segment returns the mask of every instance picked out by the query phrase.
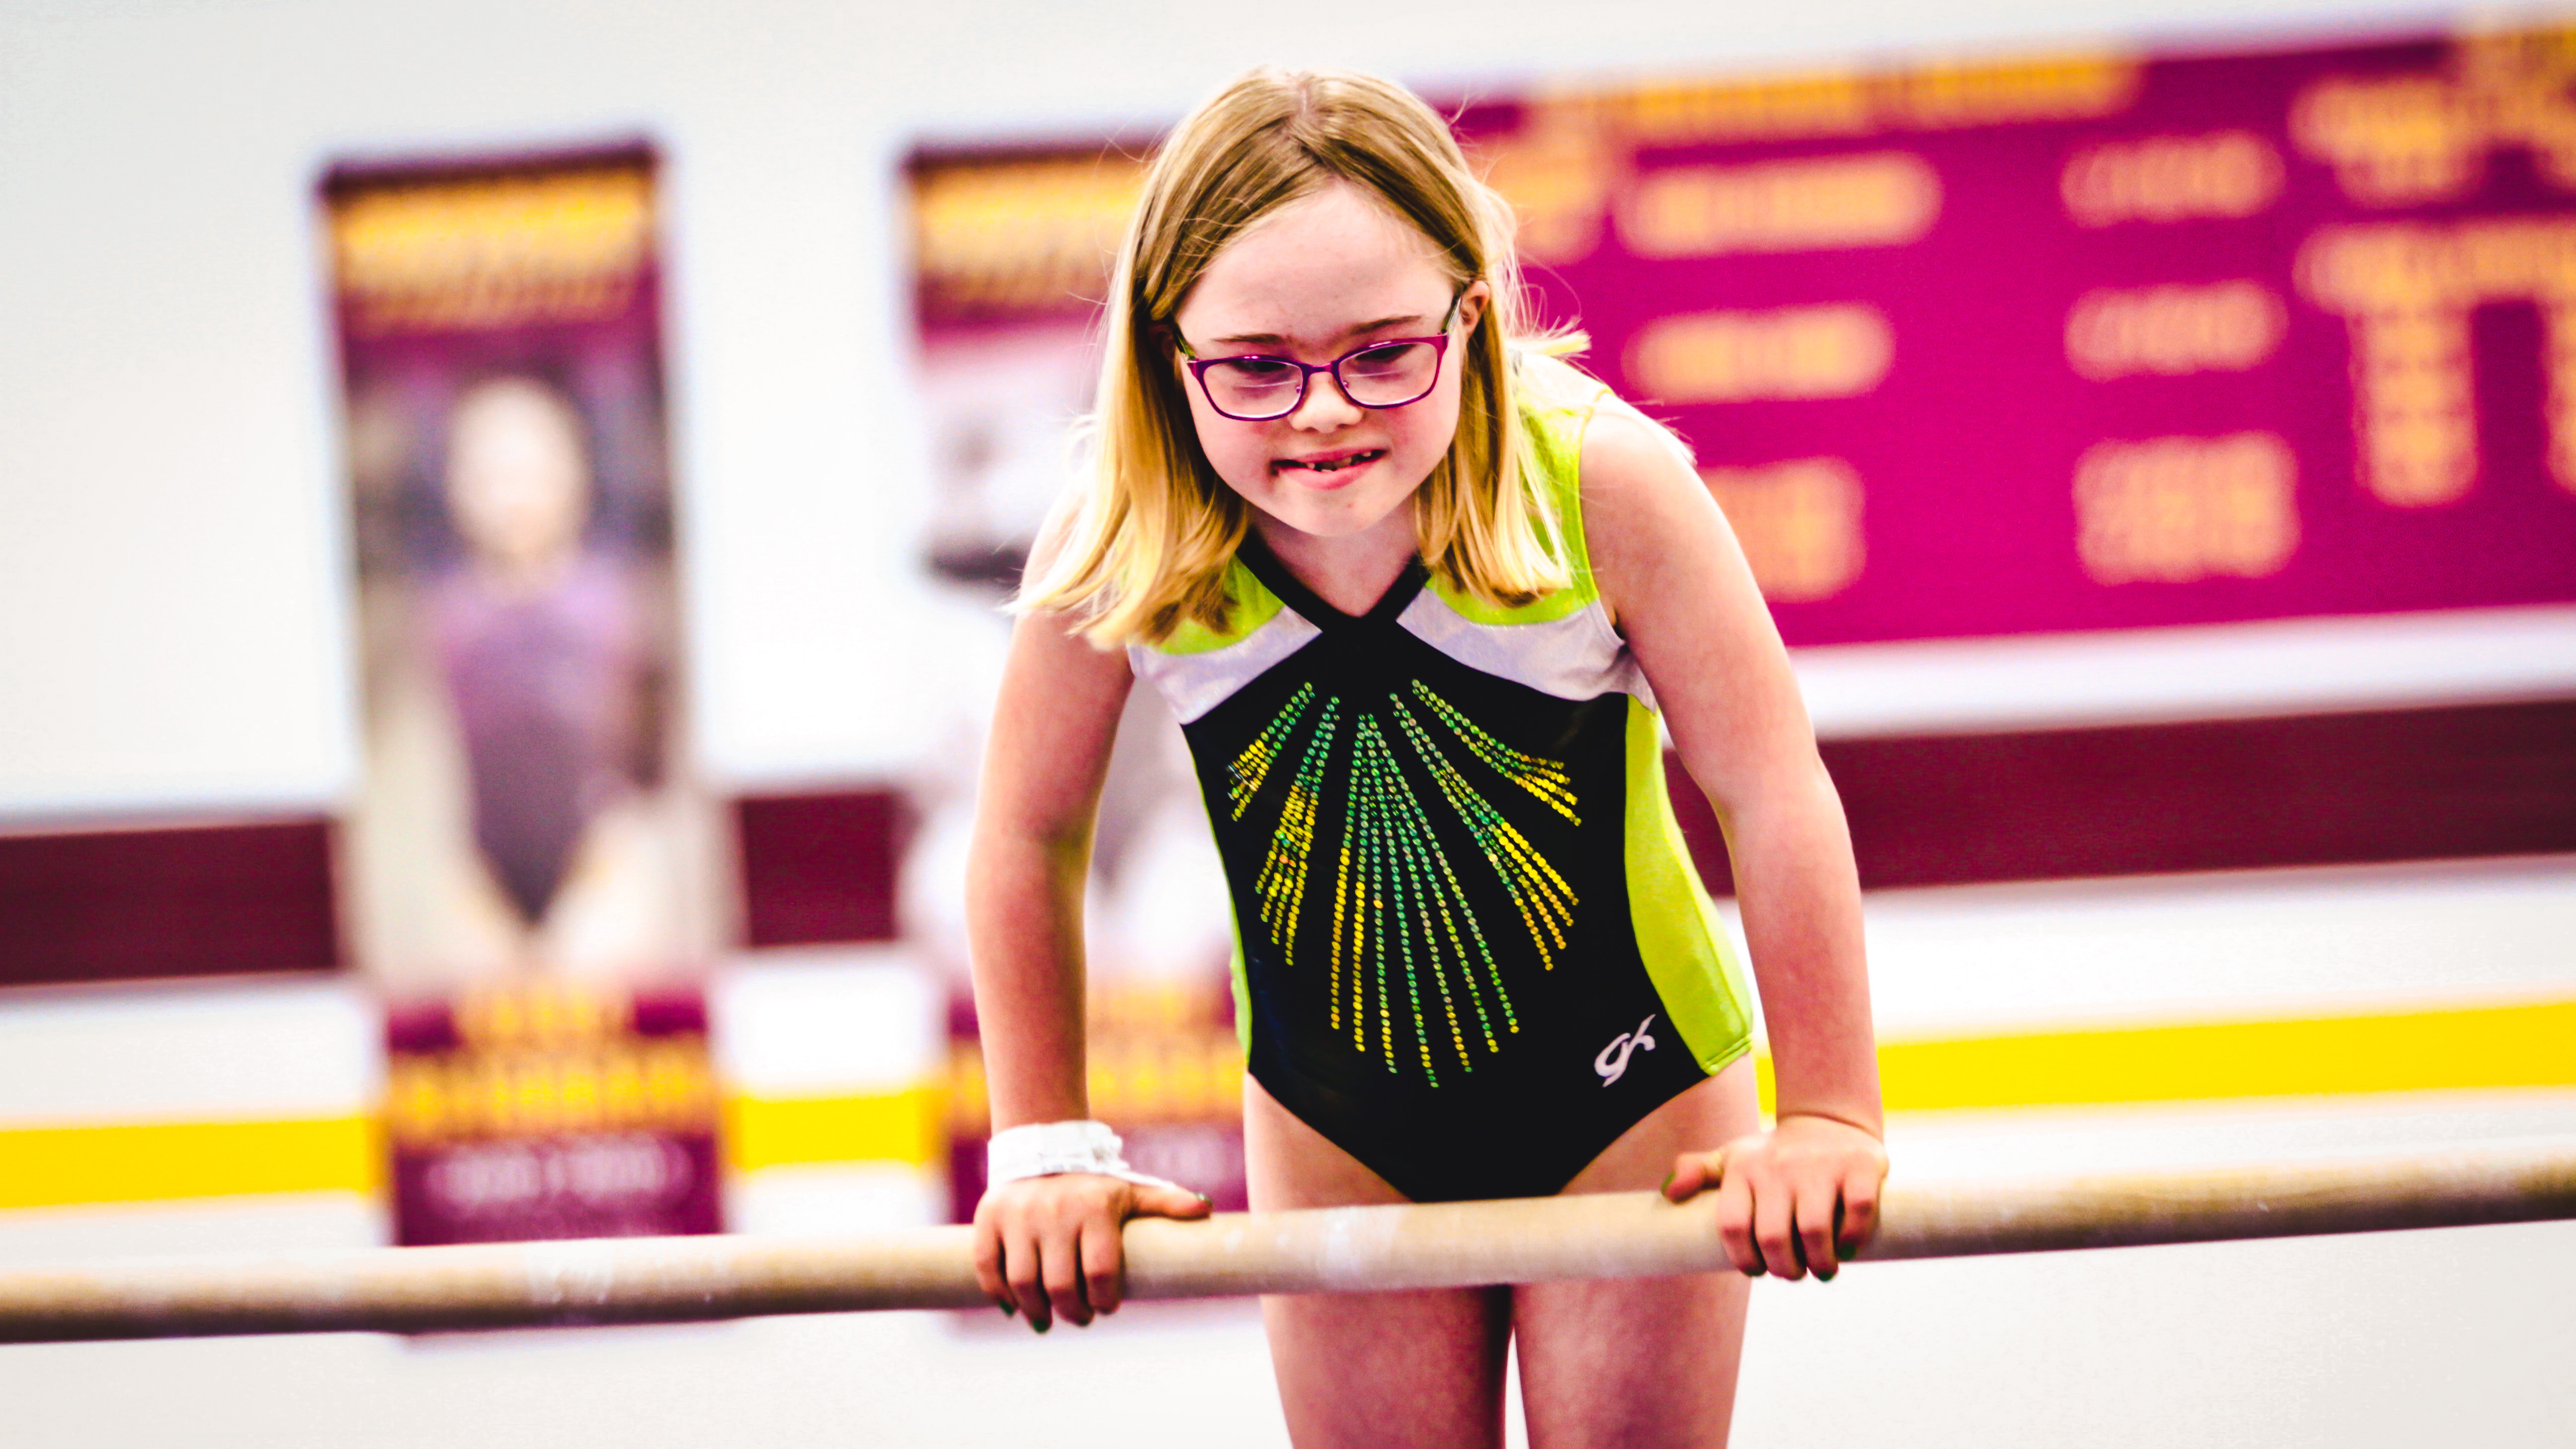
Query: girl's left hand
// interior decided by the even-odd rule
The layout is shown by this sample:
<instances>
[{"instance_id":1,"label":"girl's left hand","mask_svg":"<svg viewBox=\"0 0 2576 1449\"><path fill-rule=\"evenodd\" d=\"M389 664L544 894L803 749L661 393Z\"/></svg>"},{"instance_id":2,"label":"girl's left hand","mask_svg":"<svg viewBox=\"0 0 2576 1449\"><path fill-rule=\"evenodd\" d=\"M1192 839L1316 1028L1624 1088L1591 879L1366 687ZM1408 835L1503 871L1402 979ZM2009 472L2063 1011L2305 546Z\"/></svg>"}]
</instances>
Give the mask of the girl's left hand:
<instances>
[{"instance_id":1,"label":"girl's left hand","mask_svg":"<svg viewBox=\"0 0 2576 1449\"><path fill-rule=\"evenodd\" d=\"M1887 1155L1877 1136L1836 1118L1794 1112L1781 1114L1773 1131L1740 1137L1717 1152L1681 1154L1662 1192L1676 1204L1714 1185L1718 1192L1719 1234L1731 1262L1749 1277L1767 1272L1792 1282L1812 1270L1820 1282L1832 1279L1841 1261L1857 1253L1874 1232L1880 1192L1887 1170Z\"/></svg>"}]
</instances>

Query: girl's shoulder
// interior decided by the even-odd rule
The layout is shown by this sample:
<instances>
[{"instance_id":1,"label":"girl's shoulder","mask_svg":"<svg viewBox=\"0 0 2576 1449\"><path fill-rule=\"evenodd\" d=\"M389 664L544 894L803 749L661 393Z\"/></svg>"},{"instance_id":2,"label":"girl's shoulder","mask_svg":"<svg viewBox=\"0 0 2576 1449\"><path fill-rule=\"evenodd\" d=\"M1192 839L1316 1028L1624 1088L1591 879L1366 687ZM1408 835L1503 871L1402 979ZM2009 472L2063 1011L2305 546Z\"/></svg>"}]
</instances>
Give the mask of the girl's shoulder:
<instances>
[{"instance_id":1,"label":"girl's shoulder","mask_svg":"<svg viewBox=\"0 0 2576 1449\"><path fill-rule=\"evenodd\" d=\"M1515 352L1518 407L1539 477L1534 480L1568 521L1579 515L1587 485L1616 484L1617 476L1637 471L1640 464L1664 472L1677 462L1685 473L1697 468L1688 448L1664 424L1652 419L1604 383L1562 358L1537 351Z\"/></svg>"},{"instance_id":2,"label":"girl's shoulder","mask_svg":"<svg viewBox=\"0 0 2576 1449\"><path fill-rule=\"evenodd\" d=\"M1561 507L1580 504L1572 495L1579 480L1581 448L1590 421L1605 404L1619 404L1610 388L1563 358L1536 350L1513 350L1514 396L1521 427L1531 446L1531 460L1537 476L1531 481Z\"/></svg>"},{"instance_id":3,"label":"girl's shoulder","mask_svg":"<svg viewBox=\"0 0 2576 1449\"><path fill-rule=\"evenodd\" d=\"M1605 557L1615 562L1635 553L1641 542L1631 537L1643 519L1661 512L1654 502L1675 491L1699 495L1696 461L1687 445L1664 425L1573 364L1541 352L1517 354L1518 407L1531 448L1531 485L1550 505L1576 580L1568 598L1552 601L1561 609L1575 597L1609 606L1597 571Z\"/></svg>"},{"instance_id":4,"label":"girl's shoulder","mask_svg":"<svg viewBox=\"0 0 2576 1449\"><path fill-rule=\"evenodd\" d=\"M1596 510L1605 495L1678 476L1695 477L1697 464L1688 447L1667 426L1644 413L1603 382L1558 357L1533 352L1518 355L1519 410L1531 445L1532 485L1548 502L1579 556L1590 553L1585 513Z\"/></svg>"}]
</instances>

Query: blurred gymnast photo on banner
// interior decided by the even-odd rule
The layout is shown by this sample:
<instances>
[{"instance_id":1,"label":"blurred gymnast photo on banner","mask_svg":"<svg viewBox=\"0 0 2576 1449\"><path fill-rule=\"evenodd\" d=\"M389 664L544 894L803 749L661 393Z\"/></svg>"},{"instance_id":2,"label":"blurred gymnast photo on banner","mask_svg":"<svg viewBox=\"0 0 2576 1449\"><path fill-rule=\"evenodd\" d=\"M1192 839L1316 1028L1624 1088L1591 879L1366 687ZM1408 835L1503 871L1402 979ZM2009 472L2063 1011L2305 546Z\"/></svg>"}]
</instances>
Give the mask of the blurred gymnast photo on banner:
<instances>
[{"instance_id":1,"label":"blurred gymnast photo on banner","mask_svg":"<svg viewBox=\"0 0 2576 1449\"><path fill-rule=\"evenodd\" d=\"M661 350L654 160L636 148L496 164L432 162L338 166L324 182L340 344L367 747L366 785L350 831L351 923L362 970L394 992L551 977L633 982L701 968L725 928L712 807L692 777L682 698Z\"/></svg>"},{"instance_id":2,"label":"blurred gymnast photo on banner","mask_svg":"<svg viewBox=\"0 0 2576 1449\"><path fill-rule=\"evenodd\" d=\"M714 804L694 777L683 698L661 335L655 155L642 145L501 160L443 159L334 166L323 182L341 360L366 747L365 778L342 853L358 967L392 1001L390 1127L397 1231L405 1243L715 1231L717 1118L701 978L729 929Z\"/></svg>"}]
</instances>

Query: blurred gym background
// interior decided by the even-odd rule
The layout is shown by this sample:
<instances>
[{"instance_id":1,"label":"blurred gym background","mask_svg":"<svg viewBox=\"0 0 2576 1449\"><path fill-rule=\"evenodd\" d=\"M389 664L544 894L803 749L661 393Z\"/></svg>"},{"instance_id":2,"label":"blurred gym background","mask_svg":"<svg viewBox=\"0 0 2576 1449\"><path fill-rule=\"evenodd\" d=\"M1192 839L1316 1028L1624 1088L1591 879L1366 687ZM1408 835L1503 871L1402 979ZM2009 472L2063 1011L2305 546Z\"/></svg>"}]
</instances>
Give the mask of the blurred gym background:
<instances>
[{"instance_id":1,"label":"blurred gym background","mask_svg":"<svg viewBox=\"0 0 2576 1449\"><path fill-rule=\"evenodd\" d=\"M1351 66L1404 78L1445 108L1514 203L1544 310L1591 333L1590 364L1688 437L1775 605L1856 831L1898 1172L2056 1171L2576 1132L2576 36L2560 14L2302 3L1417 4L1235 15L1218 6L543 5L0 4L0 1173L0 1265L157 1253L664 1232L814 1232L942 1222L973 1204L983 1110L958 918L964 833L1013 577L1088 387L1087 301L1159 128L1248 64ZM1759 1284L1737 1431L1744 1444L2560 1444L2576 1415L2576 1233L2554 1225L1868 1267L1831 1286ZM11 1445L1284 1441L1250 1304L1151 1305L1037 1342L996 1315L877 1315L667 1328L0 1348ZM1167 721L1132 709L1106 803L1092 890L1094 1101L1147 1165L1224 1195L1240 1189L1223 887ZM1684 802L1703 871L1726 882L1714 821Z\"/></svg>"}]
</instances>

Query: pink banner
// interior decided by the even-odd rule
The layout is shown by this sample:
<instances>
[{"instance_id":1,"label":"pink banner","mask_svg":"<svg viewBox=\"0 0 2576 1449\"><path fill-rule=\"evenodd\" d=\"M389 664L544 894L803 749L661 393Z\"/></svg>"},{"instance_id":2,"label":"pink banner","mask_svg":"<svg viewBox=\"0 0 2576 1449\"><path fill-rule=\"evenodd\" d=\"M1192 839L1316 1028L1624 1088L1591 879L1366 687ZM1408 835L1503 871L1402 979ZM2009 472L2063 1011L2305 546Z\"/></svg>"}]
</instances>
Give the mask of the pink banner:
<instances>
[{"instance_id":1,"label":"pink banner","mask_svg":"<svg viewBox=\"0 0 2576 1449\"><path fill-rule=\"evenodd\" d=\"M1471 110L1464 118L1527 213L1532 278L1550 313L1589 330L1592 367L1682 432L1746 542L1786 636L1801 644L2097 629L2563 601L2576 597L2576 111L2567 93L2576 42L2541 33L2473 41L2135 62L2113 58L1563 95Z\"/></svg>"},{"instance_id":2,"label":"pink banner","mask_svg":"<svg viewBox=\"0 0 2576 1449\"><path fill-rule=\"evenodd\" d=\"M1738 530L1790 642L1810 644L2088 630L2576 600L2576 31L2152 61L2114 55L1600 89L1539 88L1467 106L1458 126L1524 216L1523 254L1547 314L1590 333L1589 366L1682 432ZM1136 147L924 154L915 163L921 317L931 373L1019 377L1025 399L1080 399L1080 327L1135 185ZM950 567L1033 522L1032 487L1003 488L992 448L959 447L937 551ZM940 411L1001 438L990 394ZM1045 382L1036 358L1051 342L1067 377Z\"/></svg>"}]
</instances>

